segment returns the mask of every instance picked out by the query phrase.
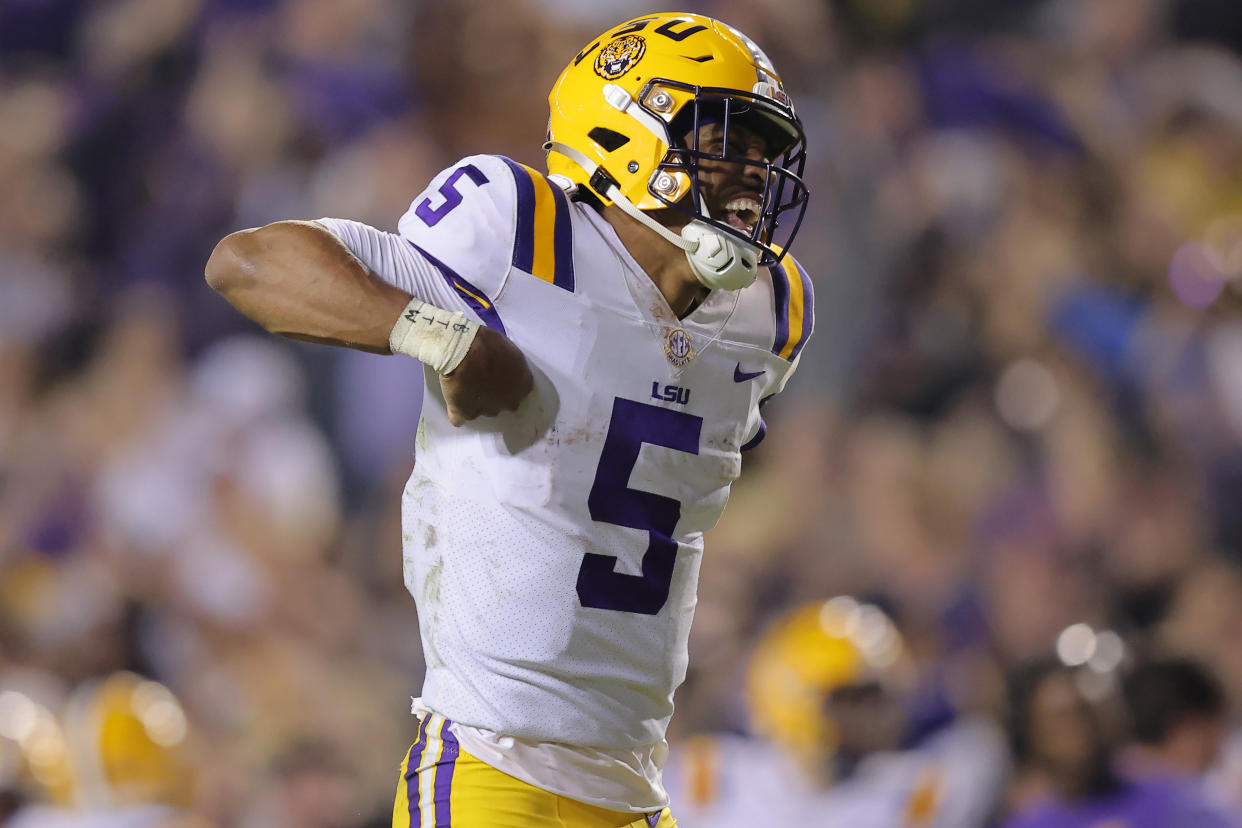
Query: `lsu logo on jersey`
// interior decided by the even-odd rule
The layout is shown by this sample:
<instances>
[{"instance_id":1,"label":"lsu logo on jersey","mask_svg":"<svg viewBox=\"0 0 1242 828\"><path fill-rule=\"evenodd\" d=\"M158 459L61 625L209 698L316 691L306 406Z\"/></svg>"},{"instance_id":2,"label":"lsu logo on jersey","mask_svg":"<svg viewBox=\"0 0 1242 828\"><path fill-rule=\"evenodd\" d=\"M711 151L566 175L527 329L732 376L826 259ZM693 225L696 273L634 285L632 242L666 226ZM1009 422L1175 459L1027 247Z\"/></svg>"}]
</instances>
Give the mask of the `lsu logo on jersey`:
<instances>
[{"instance_id":1,"label":"lsu logo on jersey","mask_svg":"<svg viewBox=\"0 0 1242 828\"><path fill-rule=\"evenodd\" d=\"M650 395L651 399L683 405L688 404L690 397L691 389L686 387L681 387L669 384L661 387L659 381L652 381L651 391Z\"/></svg>"},{"instance_id":2,"label":"lsu logo on jersey","mask_svg":"<svg viewBox=\"0 0 1242 828\"><path fill-rule=\"evenodd\" d=\"M646 50L646 41L641 35L628 35L614 40L601 50L594 64L594 70L600 76L608 80L614 80L623 76L641 60Z\"/></svg>"}]
</instances>

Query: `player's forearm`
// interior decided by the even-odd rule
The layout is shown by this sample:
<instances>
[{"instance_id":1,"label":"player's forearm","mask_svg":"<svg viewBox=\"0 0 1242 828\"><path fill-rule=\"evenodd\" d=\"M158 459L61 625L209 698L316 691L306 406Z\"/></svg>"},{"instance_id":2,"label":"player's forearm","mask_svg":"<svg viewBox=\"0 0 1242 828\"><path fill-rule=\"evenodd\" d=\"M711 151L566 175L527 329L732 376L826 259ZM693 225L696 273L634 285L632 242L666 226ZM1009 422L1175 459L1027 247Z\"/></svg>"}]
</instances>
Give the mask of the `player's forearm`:
<instances>
[{"instance_id":1,"label":"player's forearm","mask_svg":"<svg viewBox=\"0 0 1242 828\"><path fill-rule=\"evenodd\" d=\"M411 298L409 294L374 277L335 236L313 223L289 221L230 234L217 245L206 266L206 281L236 308L270 332L297 339L342 346L379 353L389 353L389 335L399 314Z\"/></svg>"}]
</instances>

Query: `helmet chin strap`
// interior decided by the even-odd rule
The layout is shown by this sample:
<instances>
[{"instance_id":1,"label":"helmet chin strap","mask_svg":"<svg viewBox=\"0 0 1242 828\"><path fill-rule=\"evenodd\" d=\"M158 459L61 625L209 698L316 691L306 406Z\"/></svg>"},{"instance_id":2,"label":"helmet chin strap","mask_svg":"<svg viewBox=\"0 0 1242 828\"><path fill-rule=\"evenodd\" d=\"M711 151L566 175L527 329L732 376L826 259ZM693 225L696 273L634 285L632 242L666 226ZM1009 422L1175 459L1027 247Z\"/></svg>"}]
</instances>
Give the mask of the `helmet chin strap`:
<instances>
[{"instance_id":1,"label":"helmet chin strap","mask_svg":"<svg viewBox=\"0 0 1242 828\"><path fill-rule=\"evenodd\" d=\"M692 220L678 234L654 220L625 197L611 177L602 175L598 178L605 183L602 194L630 216L684 251L688 262L698 281L710 289L739 290L754 282L758 270L759 250L699 220ZM577 149L556 141L549 141L544 147L567 157L594 178L600 166Z\"/></svg>"}]
</instances>

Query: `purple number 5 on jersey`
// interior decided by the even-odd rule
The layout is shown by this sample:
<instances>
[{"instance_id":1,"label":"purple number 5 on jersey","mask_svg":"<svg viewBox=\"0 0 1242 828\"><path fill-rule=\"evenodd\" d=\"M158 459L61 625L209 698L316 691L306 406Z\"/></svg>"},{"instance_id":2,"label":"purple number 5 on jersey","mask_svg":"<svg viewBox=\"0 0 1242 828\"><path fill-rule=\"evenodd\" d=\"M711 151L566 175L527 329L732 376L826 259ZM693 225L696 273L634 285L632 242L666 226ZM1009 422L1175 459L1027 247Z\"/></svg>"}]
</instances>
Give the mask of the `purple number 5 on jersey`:
<instances>
[{"instance_id":1,"label":"purple number 5 on jersey","mask_svg":"<svg viewBox=\"0 0 1242 828\"><path fill-rule=\"evenodd\" d=\"M457 183L463 176L467 176L477 187L489 182L486 177L475 165L467 164L455 170L439 188L439 192L444 199L443 203L436 207L432 207L430 197L424 199L415 207L415 213L428 227L432 227L439 223L446 215L462 202L462 196L457 189Z\"/></svg>"}]
</instances>

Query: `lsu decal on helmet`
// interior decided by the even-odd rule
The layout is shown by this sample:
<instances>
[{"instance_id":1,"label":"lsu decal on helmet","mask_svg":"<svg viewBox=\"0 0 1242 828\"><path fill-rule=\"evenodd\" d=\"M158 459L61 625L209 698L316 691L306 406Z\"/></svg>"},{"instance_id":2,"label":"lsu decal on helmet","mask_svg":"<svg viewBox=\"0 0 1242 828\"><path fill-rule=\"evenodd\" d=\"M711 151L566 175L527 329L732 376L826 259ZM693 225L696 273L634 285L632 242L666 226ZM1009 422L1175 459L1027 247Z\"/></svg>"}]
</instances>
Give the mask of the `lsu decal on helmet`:
<instances>
[{"instance_id":1,"label":"lsu decal on helmet","mask_svg":"<svg viewBox=\"0 0 1242 828\"><path fill-rule=\"evenodd\" d=\"M752 283L759 267L774 265L789 247L804 214L809 192L800 177L805 163L805 133L770 59L748 38L720 21L700 15L664 13L633 19L591 41L564 70L551 90L547 149L549 174L567 186L590 192L605 205L614 204L685 251L696 276L710 288L737 289ZM744 194L712 210L700 192L699 169L702 164L736 164L739 173L756 182L754 195ZM646 214L647 210L679 209L689 220L679 235ZM736 138L745 132L762 139L762 159L737 148ZM706 127L715 130L709 143L701 143Z\"/></svg>"},{"instance_id":2,"label":"lsu decal on helmet","mask_svg":"<svg viewBox=\"0 0 1242 828\"><path fill-rule=\"evenodd\" d=\"M746 694L754 731L785 748L800 762L811 768L823 757L834 753L838 744L837 725L828 712L827 698L836 690L873 683L886 687L903 686L910 678L910 667L900 634L886 614L877 607L845 596L798 607L776 620L761 637L751 657L746 678Z\"/></svg>"}]
</instances>

